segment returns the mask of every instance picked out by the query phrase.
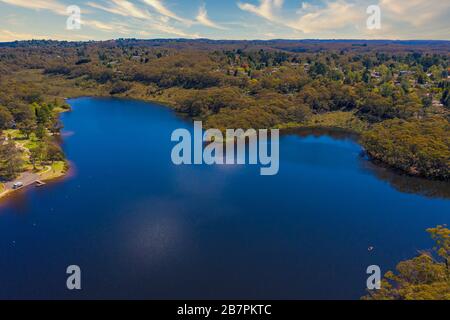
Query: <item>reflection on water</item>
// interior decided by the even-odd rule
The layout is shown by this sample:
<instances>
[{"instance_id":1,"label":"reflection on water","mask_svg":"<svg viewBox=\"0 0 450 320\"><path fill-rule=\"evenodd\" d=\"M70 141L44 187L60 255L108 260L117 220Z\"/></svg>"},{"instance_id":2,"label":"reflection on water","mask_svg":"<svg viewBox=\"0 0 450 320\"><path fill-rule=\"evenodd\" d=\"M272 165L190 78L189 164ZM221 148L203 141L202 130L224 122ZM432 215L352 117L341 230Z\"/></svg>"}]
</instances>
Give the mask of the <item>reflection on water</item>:
<instances>
[{"instance_id":1,"label":"reflection on water","mask_svg":"<svg viewBox=\"0 0 450 320\"><path fill-rule=\"evenodd\" d=\"M26 212L26 211L28 204L27 198L26 194L31 187L26 187L28 188L23 188L7 195L6 197L0 200L0 216L2 212L1 208L7 204L14 208L17 212Z\"/></svg>"},{"instance_id":2,"label":"reflection on water","mask_svg":"<svg viewBox=\"0 0 450 320\"><path fill-rule=\"evenodd\" d=\"M398 191L405 193L417 194L432 198L450 199L450 182L429 180L424 178L416 177L401 173L397 170L386 167L379 163L375 163L364 158L363 165L367 170L376 175L376 177L387 182Z\"/></svg>"},{"instance_id":3,"label":"reflection on water","mask_svg":"<svg viewBox=\"0 0 450 320\"><path fill-rule=\"evenodd\" d=\"M306 130L283 135L280 140L280 170L277 176L262 177L257 166L244 165L222 166L174 166L170 157L173 145L169 139L174 129L185 128L192 132L192 123L181 120L171 110L152 104L132 100L81 98L69 101L75 111L62 115L66 134L63 139L63 148L76 171L76 175L40 188L31 188L5 201L0 210L0 298L118 299L358 299L365 291L367 266L377 264L385 271L392 269L399 262L432 245L424 229L449 222L450 201L432 197L447 189L431 182L399 175L392 171L380 168L365 160L355 138L342 131ZM74 293L66 290L65 270L71 263L82 267L83 291ZM397 191L405 188L413 190L414 194Z\"/></svg>"},{"instance_id":4,"label":"reflection on water","mask_svg":"<svg viewBox=\"0 0 450 320\"><path fill-rule=\"evenodd\" d=\"M312 136L316 137L325 136L329 136L337 140L347 140L351 139L357 141L358 135L350 131L342 129L336 128L294 128L292 129L286 129L281 132L285 135L296 135L300 137L305 137Z\"/></svg>"},{"instance_id":5,"label":"reflection on water","mask_svg":"<svg viewBox=\"0 0 450 320\"><path fill-rule=\"evenodd\" d=\"M393 187L397 190L404 193L416 194L432 198L450 199L450 182L430 180L424 178L411 176L398 170L389 167L377 161L371 161L365 156L363 151L361 149L361 159L360 164L363 169L373 174L378 178L389 183ZM333 128L299 128L295 129L288 129L283 131L283 134L288 135L296 135L304 138L312 136L315 137L329 136L336 140L352 140L358 143L358 135L343 129Z\"/></svg>"}]
</instances>

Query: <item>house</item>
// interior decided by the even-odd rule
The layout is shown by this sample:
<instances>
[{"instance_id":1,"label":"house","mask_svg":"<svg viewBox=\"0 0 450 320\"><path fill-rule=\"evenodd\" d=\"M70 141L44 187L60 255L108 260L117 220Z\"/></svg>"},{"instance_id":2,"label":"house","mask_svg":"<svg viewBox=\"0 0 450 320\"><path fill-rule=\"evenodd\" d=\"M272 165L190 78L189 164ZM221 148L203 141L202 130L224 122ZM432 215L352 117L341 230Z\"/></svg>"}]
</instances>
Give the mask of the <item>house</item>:
<instances>
[{"instance_id":1,"label":"house","mask_svg":"<svg viewBox=\"0 0 450 320\"><path fill-rule=\"evenodd\" d=\"M371 72L371 77L374 78L378 79L381 78L381 74L378 72L375 71Z\"/></svg>"},{"instance_id":2,"label":"house","mask_svg":"<svg viewBox=\"0 0 450 320\"><path fill-rule=\"evenodd\" d=\"M410 75L414 75L416 73L413 71L405 70L401 70L403 71L400 71L400 76Z\"/></svg>"},{"instance_id":3,"label":"house","mask_svg":"<svg viewBox=\"0 0 450 320\"><path fill-rule=\"evenodd\" d=\"M438 100L433 99L432 104L433 107L443 107L443 104Z\"/></svg>"}]
</instances>

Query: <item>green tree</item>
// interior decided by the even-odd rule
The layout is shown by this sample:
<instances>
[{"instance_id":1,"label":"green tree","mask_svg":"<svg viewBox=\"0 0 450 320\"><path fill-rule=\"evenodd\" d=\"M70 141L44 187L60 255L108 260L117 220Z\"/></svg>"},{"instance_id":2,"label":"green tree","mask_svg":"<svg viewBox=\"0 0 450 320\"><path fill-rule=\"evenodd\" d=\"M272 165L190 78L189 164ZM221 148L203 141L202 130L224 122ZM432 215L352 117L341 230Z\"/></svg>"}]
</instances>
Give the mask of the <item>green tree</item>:
<instances>
[{"instance_id":1,"label":"green tree","mask_svg":"<svg viewBox=\"0 0 450 320\"><path fill-rule=\"evenodd\" d=\"M322 76L326 75L328 69L326 64L319 61L315 63L311 66L310 73L312 76L322 75Z\"/></svg>"},{"instance_id":2,"label":"green tree","mask_svg":"<svg viewBox=\"0 0 450 320\"><path fill-rule=\"evenodd\" d=\"M445 118L439 117L432 117L407 121L397 119L385 121L364 132L361 138L362 144L370 156L375 159L380 160L392 166L414 175L418 175L436 179L447 180L450 178L450 124Z\"/></svg>"},{"instance_id":3,"label":"green tree","mask_svg":"<svg viewBox=\"0 0 450 320\"><path fill-rule=\"evenodd\" d=\"M35 109L36 119L37 123L41 125L46 126L52 121L53 114L50 106L46 105L48 104L39 105L35 103L33 106Z\"/></svg>"},{"instance_id":4,"label":"green tree","mask_svg":"<svg viewBox=\"0 0 450 320\"><path fill-rule=\"evenodd\" d=\"M64 159L64 154L61 148L56 142L49 140L46 144L46 160L51 162L52 163L55 161L63 161Z\"/></svg>"},{"instance_id":5,"label":"green tree","mask_svg":"<svg viewBox=\"0 0 450 320\"><path fill-rule=\"evenodd\" d=\"M42 124L38 124L37 128L36 129L35 134L38 139L43 140L47 135L46 129Z\"/></svg>"},{"instance_id":6,"label":"green tree","mask_svg":"<svg viewBox=\"0 0 450 320\"><path fill-rule=\"evenodd\" d=\"M369 84L371 80L371 75L370 71L366 69L363 74L362 79L366 84Z\"/></svg>"},{"instance_id":7,"label":"green tree","mask_svg":"<svg viewBox=\"0 0 450 320\"><path fill-rule=\"evenodd\" d=\"M12 126L14 119L12 115L7 108L0 106L0 130L4 130L8 129Z\"/></svg>"},{"instance_id":8,"label":"green tree","mask_svg":"<svg viewBox=\"0 0 450 320\"><path fill-rule=\"evenodd\" d=\"M32 109L29 105L21 104L17 104L13 109L9 109L12 110L16 123L18 123L22 122L26 120L31 120L35 121L35 115Z\"/></svg>"},{"instance_id":9,"label":"green tree","mask_svg":"<svg viewBox=\"0 0 450 320\"><path fill-rule=\"evenodd\" d=\"M30 149L30 161L32 164L34 169L36 169L36 165L38 164L42 164L42 163L47 157L47 148L45 144L43 143L38 143L35 147Z\"/></svg>"},{"instance_id":10,"label":"green tree","mask_svg":"<svg viewBox=\"0 0 450 320\"><path fill-rule=\"evenodd\" d=\"M63 124L60 119L56 118L54 118L52 122L52 123L49 128L50 132L54 135L59 135L61 131L64 127Z\"/></svg>"},{"instance_id":11,"label":"green tree","mask_svg":"<svg viewBox=\"0 0 450 320\"><path fill-rule=\"evenodd\" d=\"M24 163L22 151L16 146L14 142L10 141L0 145L0 176L8 180L11 180L17 177L22 170Z\"/></svg>"},{"instance_id":12,"label":"green tree","mask_svg":"<svg viewBox=\"0 0 450 320\"><path fill-rule=\"evenodd\" d=\"M435 228L431 228L426 231L432 236L430 237L435 241L436 245L433 249L441 259L445 262L447 270L450 271L450 230L443 226L438 226Z\"/></svg>"},{"instance_id":13,"label":"green tree","mask_svg":"<svg viewBox=\"0 0 450 320\"><path fill-rule=\"evenodd\" d=\"M444 106L450 109L450 90L448 89L446 89L443 93L442 97L441 102Z\"/></svg>"},{"instance_id":14,"label":"green tree","mask_svg":"<svg viewBox=\"0 0 450 320\"><path fill-rule=\"evenodd\" d=\"M27 119L23 121L18 123L17 126L21 133L25 135L27 139L29 139L31 134L32 133L36 130L37 126L35 121L31 119Z\"/></svg>"},{"instance_id":15,"label":"green tree","mask_svg":"<svg viewBox=\"0 0 450 320\"><path fill-rule=\"evenodd\" d=\"M435 242L435 246L431 252L423 252L413 259L401 262L396 267L396 273L390 271L386 273L381 283L381 290L369 291L368 295L362 298L366 300L450 300L450 270L449 266L450 244L450 230L444 226L438 226L435 228L431 228L427 230L431 237Z\"/></svg>"}]
</instances>

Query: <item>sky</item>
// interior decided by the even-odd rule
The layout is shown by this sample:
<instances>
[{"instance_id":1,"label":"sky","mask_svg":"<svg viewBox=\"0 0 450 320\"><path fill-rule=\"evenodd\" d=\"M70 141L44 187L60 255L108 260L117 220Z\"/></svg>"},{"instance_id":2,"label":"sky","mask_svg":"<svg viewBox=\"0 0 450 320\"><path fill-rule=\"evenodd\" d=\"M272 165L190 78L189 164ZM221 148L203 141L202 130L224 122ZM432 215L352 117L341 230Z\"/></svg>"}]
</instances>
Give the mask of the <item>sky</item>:
<instances>
[{"instance_id":1,"label":"sky","mask_svg":"<svg viewBox=\"0 0 450 320\"><path fill-rule=\"evenodd\" d=\"M196 38L249 40L258 39L423 39L450 40L450 0L253 0L0 0L0 42L19 40L42 39L67 40L77 41L128 38L152 39L157 38ZM76 14L70 6L77 6L80 10L80 19ZM376 11L368 10L374 6L379 9L379 19ZM68 21L72 29L67 28Z\"/></svg>"}]
</instances>

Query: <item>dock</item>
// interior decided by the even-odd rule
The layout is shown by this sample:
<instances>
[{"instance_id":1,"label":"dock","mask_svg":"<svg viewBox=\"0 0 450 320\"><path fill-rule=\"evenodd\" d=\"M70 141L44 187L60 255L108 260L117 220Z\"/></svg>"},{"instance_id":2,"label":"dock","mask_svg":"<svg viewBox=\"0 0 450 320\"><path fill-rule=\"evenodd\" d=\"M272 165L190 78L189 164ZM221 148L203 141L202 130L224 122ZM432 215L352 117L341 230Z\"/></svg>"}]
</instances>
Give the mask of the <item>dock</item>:
<instances>
[{"instance_id":1,"label":"dock","mask_svg":"<svg viewBox=\"0 0 450 320\"><path fill-rule=\"evenodd\" d=\"M40 187L45 185L46 183L42 181L38 180L37 179L35 183L37 187Z\"/></svg>"}]
</instances>

